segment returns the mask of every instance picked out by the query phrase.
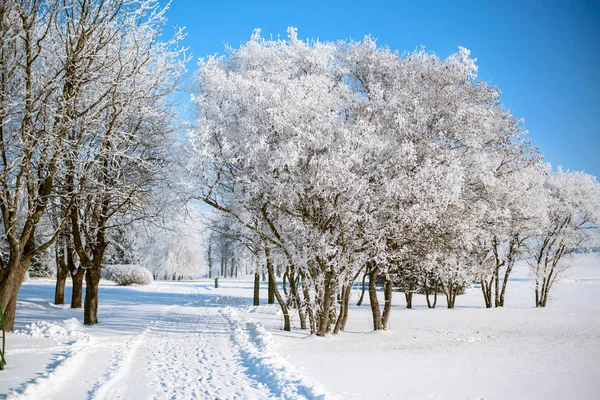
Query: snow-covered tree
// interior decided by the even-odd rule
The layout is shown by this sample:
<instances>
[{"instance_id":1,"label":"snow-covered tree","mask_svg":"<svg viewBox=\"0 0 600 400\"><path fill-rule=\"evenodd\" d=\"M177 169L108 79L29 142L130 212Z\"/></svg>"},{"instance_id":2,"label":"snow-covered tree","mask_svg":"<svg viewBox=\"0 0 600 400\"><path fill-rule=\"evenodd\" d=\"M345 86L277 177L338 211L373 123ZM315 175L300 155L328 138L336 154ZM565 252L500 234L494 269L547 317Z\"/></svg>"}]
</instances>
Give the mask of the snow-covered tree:
<instances>
[{"instance_id":1,"label":"snow-covered tree","mask_svg":"<svg viewBox=\"0 0 600 400\"><path fill-rule=\"evenodd\" d=\"M435 242L435 257L444 259L436 276L438 283L443 271L454 271L458 262L467 272L460 274L460 285L473 280L476 239L483 235L482 227L486 209L483 191L498 174L498 160L514 154L529 154L519 122L500 103L500 90L477 80L475 63L464 48L444 60L423 50L403 55L378 46L369 36L359 42L326 43L299 40L295 29L288 30L288 40L266 40L257 31L247 43L223 57L211 57L201 62L198 73L199 91L195 97L199 118L197 129L190 134L192 174L198 178L200 190L198 197L260 237L267 251L267 258L280 257L288 267L296 270L303 286L303 305L317 334L324 335L335 325L343 326L344 306L337 313L336 300L368 264L372 282L381 274L390 289L392 276L399 274L409 258L421 253L425 264L427 252L418 251L427 240ZM376 302L371 302L375 329L385 329L391 303L391 290L386 291L386 304L382 315Z\"/></svg>"},{"instance_id":2,"label":"snow-covered tree","mask_svg":"<svg viewBox=\"0 0 600 400\"><path fill-rule=\"evenodd\" d=\"M594 176L581 172L565 172L559 168L557 172L548 174L544 186L547 199L547 222L540 227L540 234L530 241L530 245L532 258L528 260L532 277L535 282L535 301L536 307L546 307L549 292L561 275L570 265L570 256L577 250L592 248L598 245L600 218L600 185Z\"/></svg>"}]
</instances>

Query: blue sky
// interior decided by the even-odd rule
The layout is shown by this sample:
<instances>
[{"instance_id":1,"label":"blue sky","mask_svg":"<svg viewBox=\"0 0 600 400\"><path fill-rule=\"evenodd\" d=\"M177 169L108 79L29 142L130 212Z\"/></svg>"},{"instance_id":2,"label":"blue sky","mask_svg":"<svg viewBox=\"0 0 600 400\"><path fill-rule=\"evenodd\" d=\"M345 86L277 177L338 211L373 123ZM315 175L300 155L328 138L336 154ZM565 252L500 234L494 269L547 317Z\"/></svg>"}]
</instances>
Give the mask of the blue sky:
<instances>
[{"instance_id":1,"label":"blue sky","mask_svg":"<svg viewBox=\"0 0 600 400\"><path fill-rule=\"evenodd\" d=\"M400 51L411 51L422 45L442 57L448 56L460 46L470 49L478 64L480 78L499 87L503 93L503 102L518 118L525 118L530 140L554 166L561 165L566 169L583 170L600 177L600 1L536 1L532 0L480 1L328 1L255 1L173 0L167 15L171 25L185 26L188 33L186 44L196 57L189 69L195 70L197 58L216 53L223 53L225 44L237 47L248 39L255 28L261 28L264 35L285 36L287 26L297 26L300 38L318 38L322 40L359 39L370 33L381 44Z\"/></svg>"}]
</instances>

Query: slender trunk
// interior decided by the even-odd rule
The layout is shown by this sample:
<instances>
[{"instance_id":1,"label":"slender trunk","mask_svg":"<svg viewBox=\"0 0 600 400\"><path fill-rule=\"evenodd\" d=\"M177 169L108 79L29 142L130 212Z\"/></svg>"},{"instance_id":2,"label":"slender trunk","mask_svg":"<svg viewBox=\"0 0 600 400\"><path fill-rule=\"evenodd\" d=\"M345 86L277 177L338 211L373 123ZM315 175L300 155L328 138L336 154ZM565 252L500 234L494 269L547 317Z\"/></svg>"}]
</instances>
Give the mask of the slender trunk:
<instances>
[{"instance_id":1,"label":"slender trunk","mask_svg":"<svg viewBox=\"0 0 600 400\"><path fill-rule=\"evenodd\" d=\"M454 309L455 299L459 288L458 285L451 281L449 281L447 285L440 281L442 288L447 300L447 308L449 309Z\"/></svg>"},{"instance_id":2,"label":"slender trunk","mask_svg":"<svg viewBox=\"0 0 600 400\"><path fill-rule=\"evenodd\" d=\"M318 325L317 330L317 336L324 336L330 331L331 319L330 321L331 313L331 309L334 302L335 291L333 287L333 275L330 271L324 272L324 281L323 286L322 299L319 311Z\"/></svg>"},{"instance_id":3,"label":"slender trunk","mask_svg":"<svg viewBox=\"0 0 600 400\"><path fill-rule=\"evenodd\" d=\"M81 308L82 306L83 283L85 272L84 268L78 268L75 272L71 272L72 282L72 291L71 308Z\"/></svg>"},{"instance_id":4,"label":"slender trunk","mask_svg":"<svg viewBox=\"0 0 600 400\"><path fill-rule=\"evenodd\" d=\"M383 311L382 318L381 326L383 330L387 330L388 326L389 315L391 314L392 304L393 285L393 281L391 277L387 277L385 283L384 294L385 302Z\"/></svg>"},{"instance_id":5,"label":"slender trunk","mask_svg":"<svg viewBox=\"0 0 600 400\"><path fill-rule=\"evenodd\" d=\"M490 280L491 281L487 281L483 278L480 282L486 308L492 308L492 286L494 278L493 276Z\"/></svg>"},{"instance_id":6,"label":"slender trunk","mask_svg":"<svg viewBox=\"0 0 600 400\"><path fill-rule=\"evenodd\" d=\"M295 267L291 266L290 269L289 279L290 281L290 292L292 299L292 303L298 310L298 314L299 316L301 329L307 329L306 315L303 302L301 300L301 296L298 290L298 283L297 281L299 277L295 274Z\"/></svg>"},{"instance_id":7,"label":"slender trunk","mask_svg":"<svg viewBox=\"0 0 600 400\"><path fill-rule=\"evenodd\" d=\"M341 330L345 330L346 323L347 323L349 307L349 302L351 295L353 282L352 282L347 286L345 296L343 300L344 311L342 315L342 319Z\"/></svg>"},{"instance_id":8,"label":"slender trunk","mask_svg":"<svg viewBox=\"0 0 600 400\"><path fill-rule=\"evenodd\" d=\"M425 292L428 308L433 308L430 299L430 295L429 284L427 275L425 275L423 284L423 288Z\"/></svg>"},{"instance_id":9,"label":"slender trunk","mask_svg":"<svg viewBox=\"0 0 600 400\"><path fill-rule=\"evenodd\" d=\"M268 273L268 304L274 304L275 300L275 275L273 274ZM269 266L267 266L268 270Z\"/></svg>"},{"instance_id":10,"label":"slender trunk","mask_svg":"<svg viewBox=\"0 0 600 400\"><path fill-rule=\"evenodd\" d=\"M283 314L284 318L284 331L291 331L291 323L288 309L284 301L277 288L276 283L275 274L272 262L270 256L270 250L267 248L265 248L265 253L267 261L267 269L269 277L269 281L272 282L272 287L273 293L279 304Z\"/></svg>"},{"instance_id":11,"label":"slender trunk","mask_svg":"<svg viewBox=\"0 0 600 400\"><path fill-rule=\"evenodd\" d=\"M509 279L509 277L512 271L512 267L514 266L514 261L513 259L509 259L508 261L507 259L507 268L504 275L504 278L501 289L499 303L499 307L503 307L504 306L504 302L507 284Z\"/></svg>"},{"instance_id":12,"label":"slender trunk","mask_svg":"<svg viewBox=\"0 0 600 400\"><path fill-rule=\"evenodd\" d=\"M310 292L309 286L306 280L306 276L302 272L301 278L301 282L303 293L303 303L306 308L309 320L311 334L316 334L316 323L313 308L311 303Z\"/></svg>"},{"instance_id":13,"label":"slender trunk","mask_svg":"<svg viewBox=\"0 0 600 400\"><path fill-rule=\"evenodd\" d=\"M283 275L282 284L284 295L290 299L290 295L288 292L287 287L288 275L289 277L287 270Z\"/></svg>"},{"instance_id":14,"label":"slender trunk","mask_svg":"<svg viewBox=\"0 0 600 400\"><path fill-rule=\"evenodd\" d=\"M405 289L406 308L408 309L412 309L412 302L414 290L414 281L413 279L409 279L409 281L408 290Z\"/></svg>"},{"instance_id":15,"label":"slender trunk","mask_svg":"<svg viewBox=\"0 0 600 400\"><path fill-rule=\"evenodd\" d=\"M365 291L366 287L365 285L366 277L369 275L370 271L367 267L363 275L362 282L361 296L360 296L359 300L356 305L359 306L361 306L364 299Z\"/></svg>"},{"instance_id":16,"label":"slender trunk","mask_svg":"<svg viewBox=\"0 0 600 400\"><path fill-rule=\"evenodd\" d=\"M254 292L253 305L255 306L259 306L260 304L260 300L259 296L260 290L260 275L257 270L254 275Z\"/></svg>"},{"instance_id":17,"label":"slender trunk","mask_svg":"<svg viewBox=\"0 0 600 400\"><path fill-rule=\"evenodd\" d=\"M376 280L378 275L379 267L371 267L369 275L369 297L371 305L372 316L373 320L373 327L375 331L383 329L382 322L381 313L377 297L376 286Z\"/></svg>"},{"instance_id":18,"label":"slender trunk","mask_svg":"<svg viewBox=\"0 0 600 400\"><path fill-rule=\"evenodd\" d=\"M345 310L345 306L346 306L344 299L346 298L347 287L345 284L342 289L340 303L340 311L334 327L333 334L338 334L341 328L342 328L343 318Z\"/></svg>"},{"instance_id":19,"label":"slender trunk","mask_svg":"<svg viewBox=\"0 0 600 400\"><path fill-rule=\"evenodd\" d=\"M496 265L493 278L494 280L494 305L495 307L499 307L500 302L499 293L499 273L500 265Z\"/></svg>"},{"instance_id":20,"label":"slender trunk","mask_svg":"<svg viewBox=\"0 0 600 400\"><path fill-rule=\"evenodd\" d=\"M68 273L68 268L64 258L63 253L59 248L57 244L56 253L56 260L57 272L55 292L55 299L54 301L56 305L64 304L64 295L66 280Z\"/></svg>"}]
</instances>

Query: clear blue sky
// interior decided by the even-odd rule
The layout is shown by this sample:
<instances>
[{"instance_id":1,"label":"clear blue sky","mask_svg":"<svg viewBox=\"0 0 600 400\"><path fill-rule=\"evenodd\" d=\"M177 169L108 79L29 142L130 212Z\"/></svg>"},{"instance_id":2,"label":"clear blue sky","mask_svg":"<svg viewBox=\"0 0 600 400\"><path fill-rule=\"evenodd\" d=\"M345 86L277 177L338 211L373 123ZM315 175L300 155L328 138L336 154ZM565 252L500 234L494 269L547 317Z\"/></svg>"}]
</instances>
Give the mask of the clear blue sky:
<instances>
[{"instance_id":1,"label":"clear blue sky","mask_svg":"<svg viewBox=\"0 0 600 400\"><path fill-rule=\"evenodd\" d=\"M600 1L536 1L532 0L480 1L325 1L308 0L298 1L254 1L174 0L167 14L171 25L185 26L188 33L186 44L196 57L189 69L195 70L197 58L216 53L223 53L225 44L237 47L249 38L254 28L261 28L264 35L285 36L287 26L297 26L300 38L318 38L322 40L360 39L367 33L378 39L378 43L400 51L411 51L422 45L444 58L461 46L471 49L479 67L479 77L502 89L504 103L517 117L525 119L531 141L553 165L573 170L584 170L600 178Z\"/></svg>"}]
</instances>

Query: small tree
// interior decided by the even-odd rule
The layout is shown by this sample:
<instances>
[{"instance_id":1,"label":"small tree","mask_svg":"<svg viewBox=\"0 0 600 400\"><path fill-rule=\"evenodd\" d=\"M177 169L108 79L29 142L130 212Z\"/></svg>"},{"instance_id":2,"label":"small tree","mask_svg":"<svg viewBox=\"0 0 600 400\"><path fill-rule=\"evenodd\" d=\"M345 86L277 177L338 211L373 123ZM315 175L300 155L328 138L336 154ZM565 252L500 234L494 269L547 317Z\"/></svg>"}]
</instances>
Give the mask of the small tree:
<instances>
[{"instance_id":1,"label":"small tree","mask_svg":"<svg viewBox=\"0 0 600 400\"><path fill-rule=\"evenodd\" d=\"M559 278L570 265L569 256L579 249L597 246L599 236L598 229L600 222L600 186L594 176L581 172L564 172L559 168L556 174L548 174L545 186L545 193L548 198L548 221L546 225L541 227L541 234L530 241L530 245L532 257L528 262L535 285L535 307L546 307L549 292Z\"/></svg>"}]
</instances>

